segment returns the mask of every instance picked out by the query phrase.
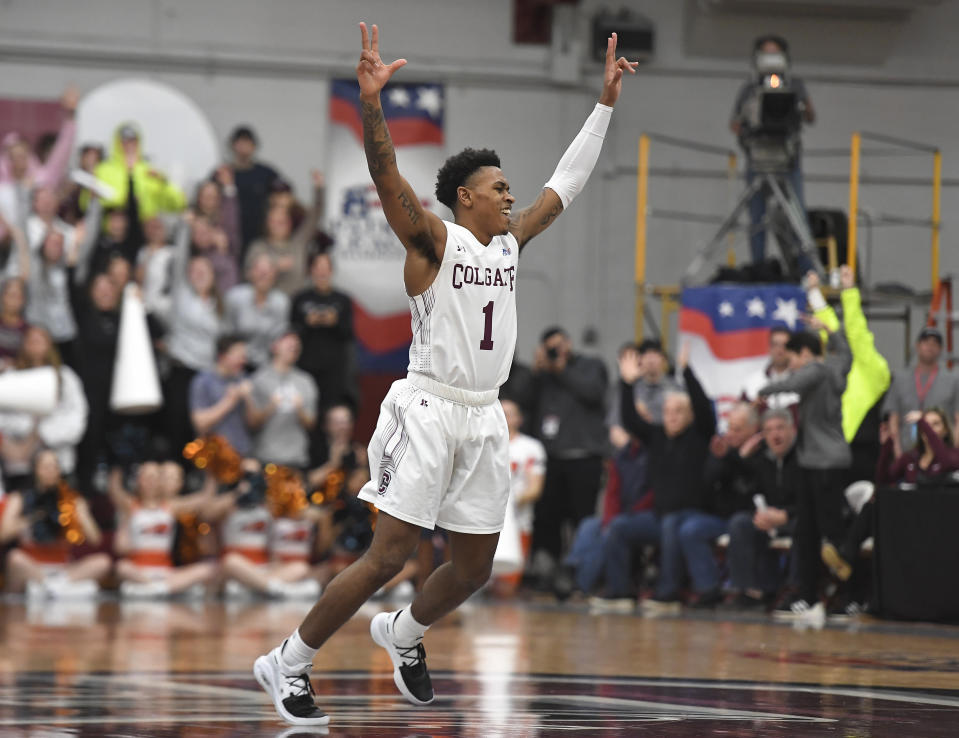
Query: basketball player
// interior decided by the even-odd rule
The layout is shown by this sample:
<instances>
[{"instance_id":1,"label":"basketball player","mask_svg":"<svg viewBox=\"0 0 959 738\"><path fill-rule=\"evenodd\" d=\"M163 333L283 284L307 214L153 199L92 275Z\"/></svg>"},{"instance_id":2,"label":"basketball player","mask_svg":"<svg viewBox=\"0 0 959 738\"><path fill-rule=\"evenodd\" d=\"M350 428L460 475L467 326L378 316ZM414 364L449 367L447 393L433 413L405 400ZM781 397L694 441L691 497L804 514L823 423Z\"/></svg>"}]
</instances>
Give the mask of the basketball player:
<instances>
[{"instance_id":1,"label":"basketball player","mask_svg":"<svg viewBox=\"0 0 959 738\"><path fill-rule=\"evenodd\" d=\"M488 580L509 494L508 428L496 396L509 371L516 339L515 286L519 249L550 225L582 188L597 160L624 72L634 73L636 64L615 56L616 34L608 39L603 89L600 100L533 205L514 214L509 184L493 151L467 149L447 160L437 176L436 197L453 211L453 222L444 221L422 207L420 199L398 171L394 149L380 102L380 92L405 59L385 65L379 54L378 28L360 23L363 47L357 69L367 163L388 221L405 248L404 282L411 306L413 335L408 378L395 382L384 400L369 451L371 479L358 496L376 504L380 512L372 545L363 556L334 579L299 628L284 643L256 660L253 671L283 719L297 725L325 725L330 719L315 703L309 675L316 650L375 592L399 571L420 539L420 528L442 527L450 532L452 558L433 572L410 607L391 613L381 613L371 620L371 637L388 652L394 666L394 683L413 705L429 705L434 696L421 641L427 628L462 603Z\"/></svg>"}]
</instances>

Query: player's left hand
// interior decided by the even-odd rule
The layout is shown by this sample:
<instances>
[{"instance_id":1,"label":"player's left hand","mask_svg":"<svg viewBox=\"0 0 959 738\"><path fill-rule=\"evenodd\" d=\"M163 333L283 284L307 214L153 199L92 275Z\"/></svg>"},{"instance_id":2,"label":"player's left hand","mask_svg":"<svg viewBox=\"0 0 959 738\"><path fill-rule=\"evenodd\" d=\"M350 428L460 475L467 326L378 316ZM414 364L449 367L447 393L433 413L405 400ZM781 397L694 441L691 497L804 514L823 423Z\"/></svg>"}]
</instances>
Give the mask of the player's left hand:
<instances>
[{"instance_id":1,"label":"player's left hand","mask_svg":"<svg viewBox=\"0 0 959 738\"><path fill-rule=\"evenodd\" d=\"M630 62L624 57L616 58L617 34L613 33L608 39L605 63L603 90L599 100L601 104L612 107L618 99L622 85L622 79L624 72L635 73L638 62Z\"/></svg>"}]
</instances>

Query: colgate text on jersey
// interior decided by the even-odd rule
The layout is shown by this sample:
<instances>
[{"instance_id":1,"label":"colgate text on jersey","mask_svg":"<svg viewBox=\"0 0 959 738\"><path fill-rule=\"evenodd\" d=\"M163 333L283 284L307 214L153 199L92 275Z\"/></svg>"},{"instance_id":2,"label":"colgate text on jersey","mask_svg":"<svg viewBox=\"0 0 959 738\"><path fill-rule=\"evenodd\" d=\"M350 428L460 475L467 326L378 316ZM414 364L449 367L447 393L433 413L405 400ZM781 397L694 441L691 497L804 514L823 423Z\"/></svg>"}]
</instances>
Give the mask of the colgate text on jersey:
<instances>
[{"instance_id":1,"label":"colgate text on jersey","mask_svg":"<svg viewBox=\"0 0 959 738\"><path fill-rule=\"evenodd\" d=\"M453 265L452 280L452 286L456 289L462 289L464 285L492 286L509 287L510 292L514 291L515 271L515 265L506 268L490 267L481 268L457 263Z\"/></svg>"}]
</instances>

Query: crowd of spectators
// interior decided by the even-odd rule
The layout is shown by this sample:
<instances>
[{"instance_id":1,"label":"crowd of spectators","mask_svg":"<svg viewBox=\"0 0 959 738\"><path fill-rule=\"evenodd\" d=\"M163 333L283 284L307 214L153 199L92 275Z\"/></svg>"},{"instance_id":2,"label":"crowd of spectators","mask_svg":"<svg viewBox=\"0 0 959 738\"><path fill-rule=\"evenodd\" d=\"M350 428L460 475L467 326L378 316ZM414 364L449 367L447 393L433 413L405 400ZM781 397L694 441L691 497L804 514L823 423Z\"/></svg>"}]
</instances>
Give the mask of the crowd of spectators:
<instances>
[{"instance_id":1,"label":"crowd of spectators","mask_svg":"<svg viewBox=\"0 0 959 738\"><path fill-rule=\"evenodd\" d=\"M365 450L353 427L359 399L353 369L351 299L334 289L332 244L323 231L324 177L316 171L304 205L280 173L256 159L256 132L240 125L228 139L230 155L188 196L146 159L142 131L134 122L120 124L107 148L75 141L75 91L62 96L63 125L42 157L18 136L7 136L0 157L0 367L5 373L50 367L57 375L54 408L40 413L0 405L2 481L0 539L5 555L5 588L37 597L85 596L111 581L125 597L159 597L213 586L231 596L309 597L370 544L376 511L355 497L370 475ZM772 330L766 369L743 379L741 398L719 429L715 408L681 347L675 367L657 340L622 346L618 356L619 382L611 383L603 360L577 351L561 326L544 330L531 367L516 362L501 395L510 433L511 496L527 574L498 579L490 590L499 597L514 596L521 586L552 592L563 601L581 592L595 608L674 613L682 607L772 610L783 618L799 618L821 609L825 592L836 615L864 605L861 589L851 590L864 542L873 534L873 502L847 503L844 491L853 481L885 484L939 482L959 470L959 379L941 363L943 336L931 326L919 333L916 367L892 376L869 331L851 270L842 269L839 317L826 301L812 272L805 282L811 310L806 331ZM157 412L129 417L110 407L124 295L132 291L144 305L165 402ZM442 536L433 536L401 577L413 580L442 555ZM66 176L73 156L88 178Z\"/></svg>"},{"instance_id":2,"label":"crowd of spectators","mask_svg":"<svg viewBox=\"0 0 959 738\"><path fill-rule=\"evenodd\" d=\"M61 98L62 123L50 146L34 148L17 133L6 136L0 156L0 370L10 373L49 366L56 374L54 408L34 411L19 398L8 406L0 397L0 462L3 467L0 522L6 589L36 596L78 596L112 580L128 596L159 596L226 581L233 593L256 591L276 596L314 596L331 562L357 556L372 535L373 511L354 499L368 472L362 451L343 448L344 433L351 440L358 399L354 374L351 300L333 288L332 241L320 230L325 196L324 175L314 170L306 204L300 204L282 173L257 159L258 138L250 126L238 126L228 139L229 156L188 194L150 163L141 127L134 121L120 123L106 145L76 141L77 91L70 89ZM152 352L135 360L155 365L162 383L163 407L144 414L124 414L110 404L125 295L143 302ZM242 562L275 566L255 573ZM190 444L207 450L188 460Z\"/></svg>"},{"instance_id":3,"label":"crowd of spectators","mask_svg":"<svg viewBox=\"0 0 959 738\"><path fill-rule=\"evenodd\" d=\"M826 301L814 271L804 278L810 312L801 331L771 330L766 369L743 379L740 402L727 413L724 430L718 434L715 409L688 363L688 348L680 349L674 379L667 378L665 354L655 341L623 346L619 355L619 387L607 422L613 453L608 462L603 513L583 519L573 533L566 555L558 564L552 588L561 599L580 589L596 610L639 610L648 614L677 611L682 607L771 612L779 619L821 622L828 616L842 619L869 608L870 580L864 559L875 531L875 486L950 483L959 469L959 452L954 431L959 400L959 377L942 363L943 336L937 328L925 326L917 336L917 365L893 376L868 327L852 270L843 266L836 296L842 318Z\"/></svg>"}]
</instances>

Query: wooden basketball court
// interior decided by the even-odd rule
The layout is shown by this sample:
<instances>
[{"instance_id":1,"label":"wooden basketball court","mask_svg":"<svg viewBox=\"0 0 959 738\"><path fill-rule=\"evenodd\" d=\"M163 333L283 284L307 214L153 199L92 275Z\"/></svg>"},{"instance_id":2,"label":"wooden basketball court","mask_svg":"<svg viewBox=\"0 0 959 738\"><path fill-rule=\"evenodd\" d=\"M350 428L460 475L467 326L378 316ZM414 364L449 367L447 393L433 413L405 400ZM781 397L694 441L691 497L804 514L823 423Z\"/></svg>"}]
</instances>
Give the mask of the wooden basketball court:
<instances>
[{"instance_id":1,"label":"wooden basketball court","mask_svg":"<svg viewBox=\"0 0 959 738\"><path fill-rule=\"evenodd\" d=\"M369 604L319 654L313 676L321 704L332 717L329 733L282 724L251 674L251 663L297 626L309 604L212 602L136 603L109 601L86 603L8 601L1 605L0 736L209 737L332 735L357 737L442 736L825 736L893 738L959 735L959 628L870 621L803 631L761 617L689 614L652 620L635 615L594 615L581 606L524 603L471 605L429 631L425 644L438 699L428 708L412 708L396 693L387 655L369 641L368 623L381 606Z\"/></svg>"}]
</instances>

